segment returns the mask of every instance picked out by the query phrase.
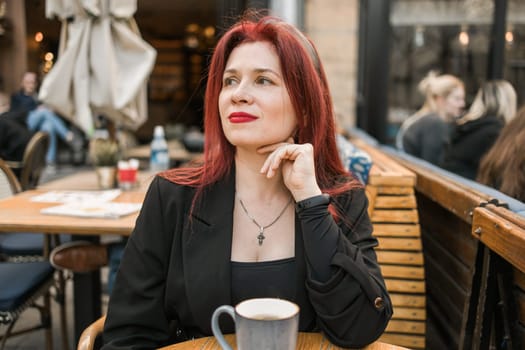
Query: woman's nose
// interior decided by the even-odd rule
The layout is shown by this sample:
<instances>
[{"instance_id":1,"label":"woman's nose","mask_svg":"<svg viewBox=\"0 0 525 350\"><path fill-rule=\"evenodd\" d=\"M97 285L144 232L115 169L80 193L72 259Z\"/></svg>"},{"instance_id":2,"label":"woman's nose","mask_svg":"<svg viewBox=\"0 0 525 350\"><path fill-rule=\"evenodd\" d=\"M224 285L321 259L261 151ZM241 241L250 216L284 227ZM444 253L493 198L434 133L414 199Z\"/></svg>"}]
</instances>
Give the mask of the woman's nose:
<instances>
[{"instance_id":1,"label":"woman's nose","mask_svg":"<svg viewBox=\"0 0 525 350\"><path fill-rule=\"evenodd\" d=\"M232 97L232 101L236 103L250 103L253 99L253 98L247 87L242 83L240 83L233 92Z\"/></svg>"}]
</instances>

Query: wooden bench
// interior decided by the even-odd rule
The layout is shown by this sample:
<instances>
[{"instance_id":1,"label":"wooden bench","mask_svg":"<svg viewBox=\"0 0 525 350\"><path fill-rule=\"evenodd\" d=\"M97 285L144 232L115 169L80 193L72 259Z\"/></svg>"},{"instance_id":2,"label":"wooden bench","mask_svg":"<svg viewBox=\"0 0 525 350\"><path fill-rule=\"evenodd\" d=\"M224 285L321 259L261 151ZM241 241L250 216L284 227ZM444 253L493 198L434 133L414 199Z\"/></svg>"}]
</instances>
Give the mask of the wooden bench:
<instances>
[{"instance_id":1,"label":"wooden bench","mask_svg":"<svg viewBox=\"0 0 525 350\"><path fill-rule=\"evenodd\" d=\"M373 160L373 165L370 171L366 192L369 199L369 214L374 227L374 234L379 242L376 252L389 293L393 303L394 314L380 340L389 343L416 349L424 349L426 345L425 341L426 327L426 302L424 261L421 240L418 214L414 188L416 181L416 177L414 173L381 152L360 142L357 146L370 154Z\"/></svg>"}]
</instances>

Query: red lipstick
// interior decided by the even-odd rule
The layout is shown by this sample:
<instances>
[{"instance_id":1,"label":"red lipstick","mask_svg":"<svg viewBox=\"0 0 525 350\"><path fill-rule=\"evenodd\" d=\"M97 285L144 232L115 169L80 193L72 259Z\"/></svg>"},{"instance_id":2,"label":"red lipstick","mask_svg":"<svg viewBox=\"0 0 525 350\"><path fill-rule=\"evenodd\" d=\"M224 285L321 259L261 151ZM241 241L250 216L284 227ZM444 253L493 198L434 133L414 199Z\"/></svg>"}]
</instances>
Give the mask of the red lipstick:
<instances>
[{"instance_id":1,"label":"red lipstick","mask_svg":"<svg viewBox=\"0 0 525 350\"><path fill-rule=\"evenodd\" d=\"M229 118L230 122L235 123L245 123L253 121L257 119L257 117L253 115L243 112L235 112L230 114L228 118Z\"/></svg>"}]
</instances>

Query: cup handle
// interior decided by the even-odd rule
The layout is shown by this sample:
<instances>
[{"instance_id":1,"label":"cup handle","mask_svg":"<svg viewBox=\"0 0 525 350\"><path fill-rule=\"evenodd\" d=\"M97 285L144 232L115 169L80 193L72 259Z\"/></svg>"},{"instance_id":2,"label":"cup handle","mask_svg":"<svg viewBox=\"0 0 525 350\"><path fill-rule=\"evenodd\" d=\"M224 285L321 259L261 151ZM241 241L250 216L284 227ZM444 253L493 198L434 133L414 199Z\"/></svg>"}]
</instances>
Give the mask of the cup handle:
<instances>
[{"instance_id":1,"label":"cup handle","mask_svg":"<svg viewBox=\"0 0 525 350\"><path fill-rule=\"evenodd\" d=\"M235 315L234 308L229 305L222 305L216 309L212 315L212 331L217 341L223 350L232 350L232 347L228 344L223 335L220 329L219 324L219 318L220 314L225 313L229 314L235 322Z\"/></svg>"}]
</instances>

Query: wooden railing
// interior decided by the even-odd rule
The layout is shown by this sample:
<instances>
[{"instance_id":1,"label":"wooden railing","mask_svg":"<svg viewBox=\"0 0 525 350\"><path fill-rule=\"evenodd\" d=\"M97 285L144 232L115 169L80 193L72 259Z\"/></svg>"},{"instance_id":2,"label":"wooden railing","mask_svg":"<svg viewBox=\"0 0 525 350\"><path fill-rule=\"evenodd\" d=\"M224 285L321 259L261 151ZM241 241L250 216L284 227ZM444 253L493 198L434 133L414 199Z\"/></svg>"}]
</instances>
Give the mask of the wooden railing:
<instances>
[{"instance_id":1,"label":"wooden railing","mask_svg":"<svg viewBox=\"0 0 525 350\"><path fill-rule=\"evenodd\" d=\"M525 336L525 218L507 209L505 201L497 200L490 194L482 190L472 182L459 180L455 177L448 176L446 172L418 161L386 151L384 147L369 144L358 139L351 139L354 143L372 155L375 162L382 162L387 158L415 174L415 193L421 238L425 276L426 330L424 334L425 348L434 349L523 349ZM405 285L395 292L411 293L410 285ZM394 316L399 309L394 304ZM388 230L387 234L393 235L395 231ZM375 202L379 197L375 193ZM390 291L392 284L388 282Z\"/></svg>"}]
</instances>

